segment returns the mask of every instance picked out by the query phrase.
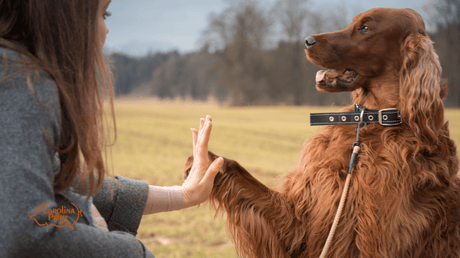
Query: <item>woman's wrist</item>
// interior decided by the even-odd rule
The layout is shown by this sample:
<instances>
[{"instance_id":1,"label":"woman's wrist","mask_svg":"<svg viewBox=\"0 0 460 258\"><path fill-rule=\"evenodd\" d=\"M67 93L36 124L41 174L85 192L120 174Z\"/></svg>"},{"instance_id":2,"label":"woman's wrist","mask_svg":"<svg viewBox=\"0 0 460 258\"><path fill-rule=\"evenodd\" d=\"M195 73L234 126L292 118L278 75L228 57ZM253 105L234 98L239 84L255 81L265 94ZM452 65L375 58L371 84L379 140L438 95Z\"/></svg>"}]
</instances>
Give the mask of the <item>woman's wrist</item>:
<instances>
[{"instance_id":1,"label":"woman's wrist","mask_svg":"<svg viewBox=\"0 0 460 258\"><path fill-rule=\"evenodd\" d=\"M195 204L193 201L193 194L191 193L191 189L187 188L186 188L183 186L181 186L181 188L183 199L183 208L187 208L190 207L197 205L198 203Z\"/></svg>"},{"instance_id":2,"label":"woman's wrist","mask_svg":"<svg viewBox=\"0 0 460 258\"><path fill-rule=\"evenodd\" d=\"M163 187L151 185L149 185L149 190L148 197L146 205L144 209L144 215L156 213L163 212L178 210L184 208L184 203L183 199L182 190L180 186L167 186Z\"/></svg>"}]
</instances>

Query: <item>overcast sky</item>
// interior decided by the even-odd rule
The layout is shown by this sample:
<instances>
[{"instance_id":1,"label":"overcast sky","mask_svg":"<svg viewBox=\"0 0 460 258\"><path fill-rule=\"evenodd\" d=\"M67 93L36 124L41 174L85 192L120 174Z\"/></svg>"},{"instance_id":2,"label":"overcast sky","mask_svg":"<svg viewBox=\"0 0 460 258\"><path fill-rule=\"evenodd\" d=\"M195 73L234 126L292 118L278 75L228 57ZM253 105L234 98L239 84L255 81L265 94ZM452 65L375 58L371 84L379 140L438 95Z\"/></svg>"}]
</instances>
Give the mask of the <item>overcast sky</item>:
<instances>
[{"instance_id":1,"label":"overcast sky","mask_svg":"<svg viewBox=\"0 0 460 258\"><path fill-rule=\"evenodd\" d=\"M142 55L149 51L167 51L177 49L181 54L198 50L197 42L208 23L208 14L212 12L220 13L227 6L224 0L113 0L108 9L113 14L106 21L109 32L105 46L107 51L120 51L135 55ZM429 0L315 0L310 0L316 12L330 8L343 8L346 3L353 15L372 8L378 7L411 8L420 13L425 20L427 27L429 27L433 9L428 15L425 8ZM276 0L260 0L262 4L269 6Z\"/></svg>"}]
</instances>

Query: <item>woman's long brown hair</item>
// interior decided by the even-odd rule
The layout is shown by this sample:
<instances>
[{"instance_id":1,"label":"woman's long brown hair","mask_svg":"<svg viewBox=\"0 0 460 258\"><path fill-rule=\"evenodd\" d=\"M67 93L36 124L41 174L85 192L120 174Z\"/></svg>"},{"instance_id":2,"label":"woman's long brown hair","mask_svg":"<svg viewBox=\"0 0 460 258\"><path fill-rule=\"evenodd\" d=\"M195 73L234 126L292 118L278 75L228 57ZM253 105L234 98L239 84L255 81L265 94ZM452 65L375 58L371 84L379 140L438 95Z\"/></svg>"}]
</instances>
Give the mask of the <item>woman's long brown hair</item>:
<instances>
[{"instance_id":1,"label":"woman's long brown hair","mask_svg":"<svg viewBox=\"0 0 460 258\"><path fill-rule=\"evenodd\" d=\"M104 100L108 100L115 131L115 120L113 112L113 88L110 71L99 40L97 28L99 0L0 0L0 37L4 39L0 46L12 49L26 55L32 62L25 61L27 70L43 69L56 82L59 94L61 110L61 124L60 141L58 146L53 146L59 153L61 164L60 172L55 176L54 191L59 193L64 191L72 185L77 177L83 186L79 191L92 197L102 184L106 172L102 155L104 144L103 110ZM15 44L5 44L12 41L26 47L20 47ZM33 88L29 84L29 88L33 92Z\"/></svg>"}]
</instances>

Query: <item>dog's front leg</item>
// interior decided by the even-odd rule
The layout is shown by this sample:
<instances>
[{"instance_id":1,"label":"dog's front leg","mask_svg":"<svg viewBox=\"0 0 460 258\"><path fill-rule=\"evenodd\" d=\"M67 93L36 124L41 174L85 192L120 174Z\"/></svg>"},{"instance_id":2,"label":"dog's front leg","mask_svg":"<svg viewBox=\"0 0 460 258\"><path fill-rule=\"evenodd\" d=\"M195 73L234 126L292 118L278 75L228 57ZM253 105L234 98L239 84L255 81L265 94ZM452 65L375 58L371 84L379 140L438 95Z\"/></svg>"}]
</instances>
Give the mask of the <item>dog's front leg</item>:
<instances>
[{"instance_id":1,"label":"dog's front leg","mask_svg":"<svg viewBox=\"0 0 460 258\"><path fill-rule=\"evenodd\" d=\"M212 205L219 211L225 211L227 214L227 227L233 238L238 253L243 257L271 257L275 258L290 257L288 254L293 252L292 241L295 224L293 210L292 206L287 204L286 200L280 193L269 188L260 182L255 178L245 169L235 161L226 159L221 170L217 175L214 182L214 186L209 199ZM193 157L190 157L184 169L184 177L186 177L193 163ZM209 151L209 157L211 162L218 157Z\"/></svg>"}]
</instances>

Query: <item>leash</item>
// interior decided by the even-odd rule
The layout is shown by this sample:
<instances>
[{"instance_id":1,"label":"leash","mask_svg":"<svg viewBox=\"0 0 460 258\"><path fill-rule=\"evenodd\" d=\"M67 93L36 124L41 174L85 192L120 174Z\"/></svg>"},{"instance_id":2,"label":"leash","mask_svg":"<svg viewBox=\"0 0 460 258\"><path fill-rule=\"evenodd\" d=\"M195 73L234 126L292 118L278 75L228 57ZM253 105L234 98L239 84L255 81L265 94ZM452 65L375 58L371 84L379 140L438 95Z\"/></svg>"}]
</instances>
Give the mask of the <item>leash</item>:
<instances>
[{"instance_id":1,"label":"leash","mask_svg":"<svg viewBox=\"0 0 460 258\"><path fill-rule=\"evenodd\" d=\"M369 110L362 106L357 104L355 108L354 112L336 113L312 113L310 116L310 121L311 125L322 125L345 124L358 124L358 128L356 129L357 135L356 141L352 145L353 150L349 165L348 172L338 209L336 213L335 218L325 244L321 253L320 258L325 258L328 250L331 244L344 207L350 184L352 172L356 159L361 148L360 135L360 130L370 123L378 123L385 126L401 125L401 120L398 109L393 108L378 110ZM374 119L375 115L378 119Z\"/></svg>"}]
</instances>

